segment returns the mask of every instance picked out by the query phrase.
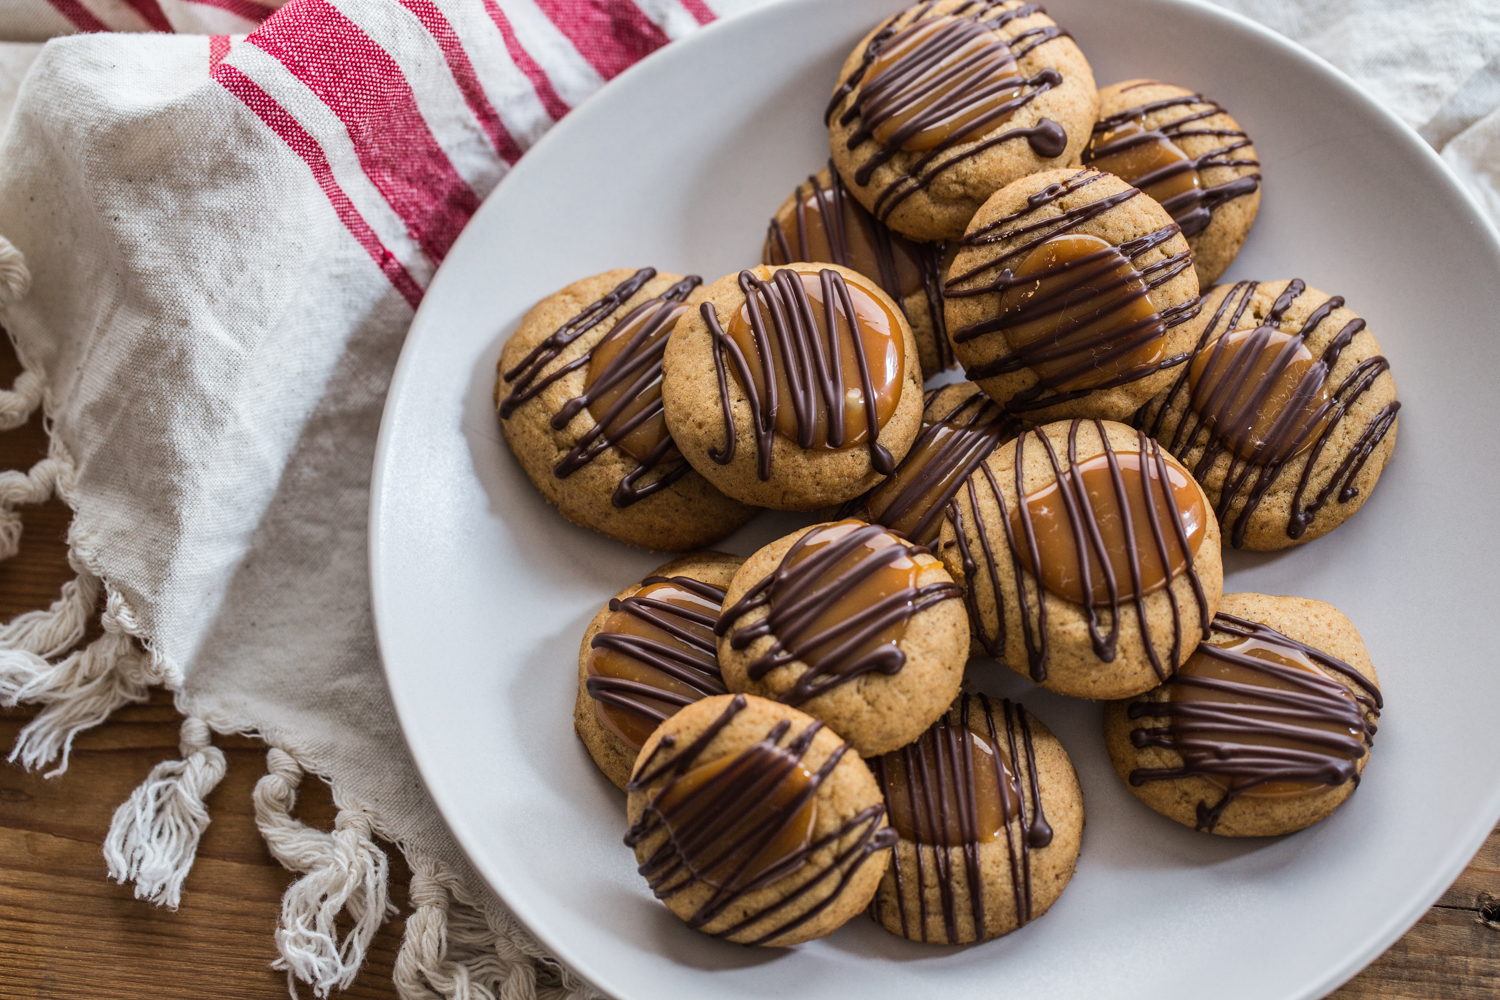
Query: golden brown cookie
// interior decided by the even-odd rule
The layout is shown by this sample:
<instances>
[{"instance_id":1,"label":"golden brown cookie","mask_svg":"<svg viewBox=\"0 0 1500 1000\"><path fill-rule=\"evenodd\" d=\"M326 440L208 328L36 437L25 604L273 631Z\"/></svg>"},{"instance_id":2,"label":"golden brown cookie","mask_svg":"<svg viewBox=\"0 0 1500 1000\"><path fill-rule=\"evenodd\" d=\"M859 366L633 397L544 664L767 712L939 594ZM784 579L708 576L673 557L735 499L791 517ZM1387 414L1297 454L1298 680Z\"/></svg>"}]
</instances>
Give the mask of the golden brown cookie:
<instances>
[{"instance_id":1,"label":"golden brown cookie","mask_svg":"<svg viewBox=\"0 0 1500 1000\"><path fill-rule=\"evenodd\" d=\"M505 439L531 481L569 520L640 548L681 551L702 547L729 534L754 516L753 508L724 496L691 468L671 440L662 417L661 356L688 296L701 279L643 269L610 271L576 282L544 299L528 313L502 349L495 395Z\"/></svg>"},{"instance_id":2,"label":"golden brown cookie","mask_svg":"<svg viewBox=\"0 0 1500 1000\"><path fill-rule=\"evenodd\" d=\"M846 520L800 530L761 549L747 560L732 580L718 627L720 664L728 690L775 698L823 720L866 757L910 743L945 710L958 691L968 653L968 630L959 590L943 566L929 552L882 527Z\"/></svg>"},{"instance_id":3,"label":"golden brown cookie","mask_svg":"<svg viewBox=\"0 0 1500 1000\"><path fill-rule=\"evenodd\" d=\"M1099 90L1099 121L1094 125L1092 141L1082 154L1083 163L1114 174L1159 202L1179 225L1191 249L1200 288L1208 288L1230 264L1241 247L1255 218L1260 198L1260 163L1246 132L1218 104L1187 88L1152 80L1135 79Z\"/></svg>"},{"instance_id":4,"label":"golden brown cookie","mask_svg":"<svg viewBox=\"0 0 1500 1000\"><path fill-rule=\"evenodd\" d=\"M1242 282L1209 290L1197 319L1184 327L1196 339L1192 360L1176 372L1173 383L1144 407L1134 420L1189 468L1210 497L1228 545L1259 551L1282 549L1323 536L1353 515L1369 497L1395 446L1399 405L1389 365L1365 323L1336 296L1331 297L1296 280L1263 283Z\"/></svg>"},{"instance_id":5,"label":"golden brown cookie","mask_svg":"<svg viewBox=\"0 0 1500 1000\"><path fill-rule=\"evenodd\" d=\"M1097 98L1090 66L1075 43L1037 5L1015 0L938 0L913 5L887 19L861 41L844 64L827 114L834 165L855 197L879 220L919 241L960 237L970 217L991 194L1018 178L1037 171L1076 164L1095 117Z\"/></svg>"},{"instance_id":6,"label":"golden brown cookie","mask_svg":"<svg viewBox=\"0 0 1500 1000\"><path fill-rule=\"evenodd\" d=\"M888 830L881 794L866 764L824 724L788 706L747 695L725 695L699 700L665 721L644 746L627 790L630 827L626 837L653 892L692 928L744 945L786 946L825 936L867 907L887 864L894 835Z\"/></svg>"},{"instance_id":7,"label":"golden brown cookie","mask_svg":"<svg viewBox=\"0 0 1500 1000\"><path fill-rule=\"evenodd\" d=\"M921 433L894 473L864 495L843 505L837 512L836 518L853 517L892 528L918 544L930 546L938 540L944 509L969 475L1002 443L1015 438L1025 423L1006 413L971 382L959 382L926 392Z\"/></svg>"},{"instance_id":8,"label":"golden brown cookie","mask_svg":"<svg viewBox=\"0 0 1500 1000\"><path fill-rule=\"evenodd\" d=\"M1326 817L1353 792L1366 765L1382 703L1376 673L1357 630L1341 612L1320 600L1248 594L1224 594L1211 634L1170 682L1126 702L1115 702L1105 709L1104 736L1116 772L1138 798L1161 814L1187 826L1225 836L1268 836L1298 831Z\"/></svg>"},{"instance_id":9,"label":"golden brown cookie","mask_svg":"<svg viewBox=\"0 0 1500 1000\"><path fill-rule=\"evenodd\" d=\"M810 510L857 496L897 465L918 432L921 415L921 373L910 329L899 308L873 281L849 269L830 264L800 263L772 269L764 266L727 276L696 292L668 345L662 369L666 425L689 463L720 490L744 502L772 508Z\"/></svg>"},{"instance_id":10,"label":"golden brown cookie","mask_svg":"<svg viewBox=\"0 0 1500 1000\"><path fill-rule=\"evenodd\" d=\"M713 632L729 582L744 559L718 552L696 552L667 563L617 594L591 621L580 644L578 693L574 710L575 731L602 772L623 791L639 750L656 726L684 706L704 697L726 693L717 661L717 643Z\"/></svg>"},{"instance_id":11,"label":"golden brown cookie","mask_svg":"<svg viewBox=\"0 0 1500 1000\"><path fill-rule=\"evenodd\" d=\"M1078 857L1084 820L1082 792L1068 754L1046 726L1022 706L981 695L964 696L914 744L870 761L888 807L889 820L899 838L870 912L890 932L923 943L965 944L1005 935L1045 913L1068 885Z\"/></svg>"},{"instance_id":12,"label":"golden brown cookie","mask_svg":"<svg viewBox=\"0 0 1500 1000\"><path fill-rule=\"evenodd\" d=\"M832 263L850 268L876 282L901 308L912 330L924 378L928 378L956 364L943 325L942 282L951 254L943 243L914 243L877 221L846 191L840 177L828 167L807 178L780 207L769 223L761 263L773 267L799 261Z\"/></svg>"},{"instance_id":13,"label":"golden brown cookie","mask_svg":"<svg viewBox=\"0 0 1500 1000\"><path fill-rule=\"evenodd\" d=\"M974 216L947 277L945 306L950 340L969 377L1005 408L1039 422L1077 416L1124 420L1169 383L1194 341L1185 326L1198 310L1198 288L1187 243L1164 208L1112 174L1085 168L1045 172L1022 178L996 193Z\"/></svg>"},{"instance_id":14,"label":"golden brown cookie","mask_svg":"<svg viewBox=\"0 0 1500 1000\"><path fill-rule=\"evenodd\" d=\"M1074 419L1041 426L999 449L967 480L944 522L939 551L952 576L963 586L972 630L986 650L1013 670L1060 694L1091 698L1123 698L1148 690L1169 677L1205 634L1222 593L1222 569L1219 534L1207 497L1182 467L1154 441L1124 424Z\"/></svg>"}]
</instances>

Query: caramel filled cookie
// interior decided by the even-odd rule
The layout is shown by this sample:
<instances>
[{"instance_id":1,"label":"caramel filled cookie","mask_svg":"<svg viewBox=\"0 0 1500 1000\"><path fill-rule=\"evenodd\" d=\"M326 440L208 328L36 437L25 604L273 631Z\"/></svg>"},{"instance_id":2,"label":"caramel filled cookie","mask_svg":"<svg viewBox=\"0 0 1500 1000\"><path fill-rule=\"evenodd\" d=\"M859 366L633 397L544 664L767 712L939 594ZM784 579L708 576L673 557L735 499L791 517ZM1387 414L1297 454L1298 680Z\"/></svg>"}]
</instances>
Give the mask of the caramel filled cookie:
<instances>
[{"instance_id":1,"label":"caramel filled cookie","mask_svg":"<svg viewBox=\"0 0 1500 1000\"><path fill-rule=\"evenodd\" d=\"M945 710L958 691L968 653L968 628L958 588L942 564L926 550L880 526L846 520L800 530L752 554L732 580L718 626L719 660L728 689L776 699L822 719L865 756L886 752L911 742Z\"/></svg>"},{"instance_id":2,"label":"caramel filled cookie","mask_svg":"<svg viewBox=\"0 0 1500 1000\"><path fill-rule=\"evenodd\" d=\"M713 629L721 612L725 590L743 559L718 552L700 552L684 556L656 569L639 583L625 588L596 615L586 630L579 651L579 688L574 710L575 731L602 772L623 791L629 778L639 750L658 725L684 706L706 697L726 693L717 661L717 647Z\"/></svg>"},{"instance_id":3,"label":"caramel filled cookie","mask_svg":"<svg viewBox=\"0 0 1500 1000\"><path fill-rule=\"evenodd\" d=\"M1124 420L1172 381L1172 368L1183 363L1195 340L1186 323L1198 312L1198 287L1188 246L1174 221L1158 203L1110 173L1086 169L1049 171L1020 179L995 194L974 216L947 277L945 306L950 340L968 376L1005 408L1039 422L1077 416Z\"/></svg>"},{"instance_id":4,"label":"caramel filled cookie","mask_svg":"<svg viewBox=\"0 0 1500 1000\"><path fill-rule=\"evenodd\" d=\"M689 550L715 542L748 521L755 510L720 493L690 467L670 437L662 415L661 364L668 339L699 279L642 269L609 271L577 282L544 299L528 313L502 350L495 396L505 439L533 484L570 520L632 545L658 550Z\"/></svg>"},{"instance_id":5,"label":"caramel filled cookie","mask_svg":"<svg viewBox=\"0 0 1500 1000\"><path fill-rule=\"evenodd\" d=\"M742 502L782 509L808 510L849 500L895 469L919 430L922 405L921 374L911 331L899 308L873 281L849 269L830 264L798 263L778 268L760 267L725 277L697 292L668 344L662 369L666 425L689 463L720 490Z\"/></svg>"},{"instance_id":6,"label":"caramel filled cookie","mask_svg":"<svg viewBox=\"0 0 1500 1000\"><path fill-rule=\"evenodd\" d=\"M890 932L919 942L956 945L992 939L1012 931L1047 912L1071 879L1079 852L1084 815L1081 789L1069 756L1047 727L1020 705L979 694L962 697L916 743L870 761L887 804L889 822L899 837L872 907L872 916Z\"/></svg>"},{"instance_id":7,"label":"caramel filled cookie","mask_svg":"<svg viewBox=\"0 0 1500 1000\"><path fill-rule=\"evenodd\" d=\"M1353 515L1369 497L1394 448L1400 405L1388 363L1365 323L1336 296L1331 297L1297 280L1262 283L1248 281L1209 290L1198 318L1184 328L1197 339L1192 360L1178 371L1172 384L1140 411L1134 421L1182 461L1207 492L1228 543L1235 547L1268 552L1324 536Z\"/></svg>"},{"instance_id":8,"label":"caramel filled cookie","mask_svg":"<svg viewBox=\"0 0 1500 1000\"><path fill-rule=\"evenodd\" d=\"M853 517L892 528L919 545L931 546L938 540L944 509L964 481L1001 443L1013 439L1024 426L1022 421L1006 413L972 383L962 382L926 392L921 433L893 474L867 493L843 505L836 514L840 518Z\"/></svg>"},{"instance_id":9,"label":"caramel filled cookie","mask_svg":"<svg viewBox=\"0 0 1500 1000\"><path fill-rule=\"evenodd\" d=\"M1190 247L1200 287L1207 288L1224 272L1239 251L1255 218L1260 198L1260 165L1247 133L1219 105L1186 88L1158 81L1137 79L1100 89L1098 119L1082 162L1118 176L1159 202L1179 225Z\"/></svg>"},{"instance_id":10,"label":"caramel filled cookie","mask_svg":"<svg viewBox=\"0 0 1500 1000\"><path fill-rule=\"evenodd\" d=\"M973 633L989 654L1039 684L1066 696L1121 699L1148 690L1170 677L1206 633L1223 588L1218 526L1206 496L1185 470L1150 437L1121 423L1077 419L1039 427L996 451L966 482L949 506L938 549L952 576L963 585Z\"/></svg>"},{"instance_id":11,"label":"caramel filled cookie","mask_svg":"<svg viewBox=\"0 0 1500 1000\"><path fill-rule=\"evenodd\" d=\"M1356 628L1337 608L1315 600L1254 594L1225 594L1209 635L1170 682L1127 702L1115 702L1105 709L1104 734L1114 768L1133 793L1155 811L1189 827L1226 836L1271 836L1300 830L1325 818L1352 793L1366 764L1383 703L1374 668Z\"/></svg>"},{"instance_id":12,"label":"caramel filled cookie","mask_svg":"<svg viewBox=\"0 0 1500 1000\"><path fill-rule=\"evenodd\" d=\"M943 322L942 276L945 270L945 244L914 242L894 232L873 217L845 189L838 175L826 167L799 186L770 219L761 262L771 267L797 262L824 262L845 266L876 282L900 306L911 327L924 377L928 378L955 365Z\"/></svg>"},{"instance_id":13,"label":"caramel filled cookie","mask_svg":"<svg viewBox=\"0 0 1500 1000\"><path fill-rule=\"evenodd\" d=\"M743 945L786 946L825 936L867 907L885 869L894 835L887 826L880 791L866 765L852 749L822 723L790 707L751 696L714 696L687 706L662 724L645 744L627 789L630 827L625 839L655 895L692 928Z\"/></svg>"},{"instance_id":14,"label":"caramel filled cookie","mask_svg":"<svg viewBox=\"0 0 1500 1000\"><path fill-rule=\"evenodd\" d=\"M1076 164L1095 118L1097 96L1090 66L1072 39L1036 5L1014 0L932 0L910 6L885 21L860 42L843 67L826 116L834 165L852 193L879 220L917 240L958 238L976 209L994 192L1016 179L1039 170Z\"/></svg>"}]
</instances>

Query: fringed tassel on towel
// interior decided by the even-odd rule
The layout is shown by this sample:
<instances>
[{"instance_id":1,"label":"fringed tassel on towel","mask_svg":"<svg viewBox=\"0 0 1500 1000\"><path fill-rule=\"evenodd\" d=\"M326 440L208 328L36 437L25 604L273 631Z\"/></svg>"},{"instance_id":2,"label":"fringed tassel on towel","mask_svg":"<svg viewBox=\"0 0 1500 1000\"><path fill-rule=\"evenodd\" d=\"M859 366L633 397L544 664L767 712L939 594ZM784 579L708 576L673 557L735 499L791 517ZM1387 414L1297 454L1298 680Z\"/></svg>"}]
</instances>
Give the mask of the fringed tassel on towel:
<instances>
[{"instance_id":1,"label":"fringed tassel on towel","mask_svg":"<svg viewBox=\"0 0 1500 1000\"><path fill-rule=\"evenodd\" d=\"M507 911L482 910L465 897L460 881L434 859L407 852L411 869L410 896L413 911L406 919L405 932L392 977L402 1000L431 1000L435 997L463 1000L603 1000L600 994L567 970L556 964Z\"/></svg>"},{"instance_id":2,"label":"fringed tassel on towel","mask_svg":"<svg viewBox=\"0 0 1500 1000\"><path fill-rule=\"evenodd\" d=\"M110 876L118 882L134 880L136 898L177 909L182 886L194 860L199 841L210 820L204 800L223 778L227 765L222 751L210 744L211 733L205 721L190 717L183 722L179 747L184 759L160 762L127 801L116 810L103 849Z\"/></svg>"},{"instance_id":3,"label":"fringed tassel on towel","mask_svg":"<svg viewBox=\"0 0 1500 1000\"><path fill-rule=\"evenodd\" d=\"M24 256L8 239L0 235L0 307L6 306L18 301L26 295L30 288L31 278Z\"/></svg>"},{"instance_id":4,"label":"fringed tassel on towel","mask_svg":"<svg viewBox=\"0 0 1500 1000\"><path fill-rule=\"evenodd\" d=\"M287 753L273 747L268 754L268 774L258 781L254 795L257 824L272 854L287 868L306 873L285 892L276 940L281 957L272 966L311 985L318 997L326 997L332 988L348 989L372 939L386 918L395 914L388 900L388 869L386 855L371 841L372 819L366 811L352 807L341 808L335 819L335 829L330 834L307 826L291 816L303 771ZM345 910L355 924L339 942L336 919Z\"/></svg>"}]
</instances>

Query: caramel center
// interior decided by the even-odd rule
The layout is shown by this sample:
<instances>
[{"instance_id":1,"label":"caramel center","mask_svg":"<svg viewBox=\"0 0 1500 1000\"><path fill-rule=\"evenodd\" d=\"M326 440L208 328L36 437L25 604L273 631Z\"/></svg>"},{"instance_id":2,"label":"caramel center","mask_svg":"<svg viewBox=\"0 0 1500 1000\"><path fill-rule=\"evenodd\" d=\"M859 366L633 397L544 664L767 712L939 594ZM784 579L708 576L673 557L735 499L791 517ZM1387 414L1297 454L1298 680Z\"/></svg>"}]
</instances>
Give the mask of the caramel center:
<instances>
[{"instance_id":1,"label":"caramel center","mask_svg":"<svg viewBox=\"0 0 1500 1000\"><path fill-rule=\"evenodd\" d=\"M1229 332L1198 353L1189 366L1190 404L1204 418L1214 434L1245 460L1262 465L1283 462L1310 447L1327 423L1330 395L1324 366L1314 358L1301 337L1267 326Z\"/></svg>"},{"instance_id":2,"label":"caramel center","mask_svg":"<svg viewBox=\"0 0 1500 1000\"><path fill-rule=\"evenodd\" d=\"M1108 455L1098 455L1064 471L1062 477L1024 499L1031 534L1019 508L1011 512L1012 533L1028 568L1033 568L1031 537L1040 561L1040 583L1051 593L1075 603L1111 604L1111 579L1118 600L1129 600L1161 590L1184 569L1203 541L1207 514L1201 491L1176 461L1163 455L1170 490L1164 489L1156 461L1137 452L1115 452L1116 470L1111 469ZM1173 522L1179 524L1188 544L1185 552Z\"/></svg>"},{"instance_id":3,"label":"caramel center","mask_svg":"<svg viewBox=\"0 0 1500 1000\"><path fill-rule=\"evenodd\" d=\"M946 718L922 735L916 744L884 755L884 768L890 821L902 838L924 845L949 846L990 842L1003 835L1009 818L1017 814L1020 806L1019 783L1006 757L991 745L987 736L967 727L955 726Z\"/></svg>"},{"instance_id":4,"label":"caramel center","mask_svg":"<svg viewBox=\"0 0 1500 1000\"><path fill-rule=\"evenodd\" d=\"M1147 130L1140 121L1129 121L1112 130L1094 135L1085 158L1092 166L1116 175L1159 202L1200 189L1201 181L1195 162L1161 131Z\"/></svg>"},{"instance_id":5,"label":"caramel center","mask_svg":"<svg viewBox=\"0 0 1500 1000\"><path fill-rule=\"evenodd\" d=\"M795 199L777 213L763 249L762 262L775 266L799 262L824 262L845 266L880 284L898 302L924 288L917 247L902 236L885 229L877 234L876 223L857 201L838 188L837 178L828 189L814 182L801 184Z\"/></svg>"},{"instance_id":6,"label":"caramel center","mask_svg":"<svg viewBox=\"0 0 1500 1000\"><path fill-rule=\"evenodd\" d=\"M837 272L821 269L815 264L801 263L778 269L772 281L754 293L732 317L727 332L745 358L759 399L765 401L772 392L775 431L805 448L836 450L864 443L870 435L859 352L863 352L876 408L875 438L897 407L903 383L905 348L900 323L890 309L857 281L843 279ZM742 379L737 366L730 366L737 381Z\"/></svg>"},{"instance_id":7,"label":"caramel center","mask_svg":"<svg viewBox=\"0 0 1500 1000\"><path fill-rule=\"evenodd\" d=\"M593 350L585 381L589 412L597 423L603 425L606 438L639 462L648 461L659 446L669 437L660 401L662 380L660 362L664 344L686 307L685 303L651 303L629 315L613 327ZM588 393L602 377L606 387L596 393Z\"/></svg>"},{"instance_id":8,"label":"caramel center","mask_svg":"<svg viewBox=\"0 0 1500 1000\"><path fill-rule=\"evenodd\" d=\"M861 116L878 143L914 152L934 149L946 141L976 138L1008 119L1014 111L1011 102L1021 95L1026 80L1018 74L1012 49L995 32L969 18L943 15L914 23L894 36L871 65L858 99Z\"/></svg>"},{"instance_id":9,"label":"caramel center","mask_svg":"<svg viewBox=\"0 0 1500 1000\"><path fill-rule=\"evenodd\" d=\"M1067 233L1047 239L1026 256L1001 298L999 321L1011 350L1038 375L1041 385L1060 392L1086 390L1124 382L1162 359L1167 331L1151 300L1146 281L1120 249L1097 236Z\"/></svg>"},{"instance_id":10,"label":"caramel center","mask_svg":"<svg viewBox=\"0 0 1500 1000\"><path fill-rule=\"evenodd\" d=\"M663 820L672 843L683 862L698 879L720 889L738 890L759 877L780 878L802 866L801 852L810 842L816 816L816 796L807 793L813 777L796 756L763 741L737 755L696 767L674 781L652 805Z\"/></svg>"},{"instance_id":11,"label":"caramel center","mask_svg":"<svg viewBox=\"0 0 1500 1000\"><path fill-rule=\"evenodd\" d=\"M637 752L657 726L680 708L709 695L725 692L720 676L713 626L721 610L720 603L694 592L676 580L665 580L647 585L618 606L605 621L585 658L585 670L600 724Z\"/></svg>"}]
</instances>

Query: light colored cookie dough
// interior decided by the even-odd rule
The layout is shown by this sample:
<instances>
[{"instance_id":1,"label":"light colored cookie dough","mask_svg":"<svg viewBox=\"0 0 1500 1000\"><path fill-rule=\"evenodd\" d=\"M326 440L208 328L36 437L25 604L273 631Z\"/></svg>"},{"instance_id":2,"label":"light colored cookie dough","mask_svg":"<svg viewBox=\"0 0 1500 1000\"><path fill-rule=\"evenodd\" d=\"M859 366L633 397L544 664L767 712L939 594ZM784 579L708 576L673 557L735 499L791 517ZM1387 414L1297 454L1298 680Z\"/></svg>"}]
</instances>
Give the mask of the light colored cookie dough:
<instances>
[{"instance_id":1,"label":"light colored cookie dough","mask_svg":"<svg viewBox=\"0 0 1500 1000\"><path fill-rule=\"evenodd\" d=\"M1198 309L1198 287L1188 245L1163 207L1115 176L1089 168L1043 172L1017 180L995 194L974 217L947 277L945 307L950 341L969 378L1005 408L1039 423L1076 416L1124 420L1169 383L1195 341L1187 325Z\"/></svg>"},{"instance_id":2,"label":"light colored cookie dough","mask_svg":"<svg viewBox=\"0 0 1500 1000\"><path fill-rule=\"evenodd\" d=\"M1020 705L979 695L963 696L918 742L871 761L889 809L889 819L899 838L871 911L876 921L893 933L919 942L956 945L991 939L1009 933L1045 913L1068 885L1079 854L1084 817L1081 787L1067 753L1048 728Z\"/></svg>"},{"instance_id":3,"label":"light colored cookie dough","mask_svg":"<svg viewBox=\"0 0 1500 1000\"><path fill-rule=\"evenodd\" d=\"M909 743L945 711L960 687L968 649L967 623L959 591L939 560L884 528L847 520L800 530L761 549L747 560L731 582L720 624L719 660L727 688L783 701L825 721L864 756L882 753Z\"/></svg>"},{"instance_id":4,"label":"light colored cookie dough","mask_svg":"<svg viewBox=\"0 0 1500 1000\"><path fill-rule=\"evenodd\" d=\"M760 267L726 276L695 292L668 345L664 361L663 399L667 426L687 461L719 490L746 503L779 509L810 510L845 501L869 488L904 457L920 426L922 403L921 371L910 329L899 307L873 282L850 269L823 263L801 263L778 268ZM774 380L767 384L744 289L751 289L771 352ZM828 309L822 290L825 272L833 286L840 361L836 367L827 348ZM840 283L854 304L864 354L854 349ZM877 437L872 445L868 435L870 398L875 400ZM791 375L780 346L783 336L793 345ZM834 397L832 373L839 370L842 387ZM863 389L864 372L871 378L871 397ZM775 402L762 385L776 384ZM806 329L809 315L817 329L815 337ZM736 330L750 348L742 349L736 339Z\"/></svg>"},{"instance_id":5,"label":"light colored cookie dough","mask_svg":"<svg viewBox=\"0 0 1500 1000\"><path fill-rule=\"evenodd\" d=\"M1045 425L998 449L970 478L975 491L961 490L955 500L956 517L945 519L938 551L955 580L963 586L972 629L985 649L1011 669L1062 695L1093 698L1125 698L1159 685L1194 650L1219 604L1223 575L1218 528L1205 495L1181 466L1141 432L1114 422L1074 420ZM1133 532L1125 533L1117 490L1125 488ZM1077 540L1081 539L1090 569L1089 585L1083 586ZM1168 581L1159 552L1165 549L1172 572ZM1171 487L1171 503L1164 496L1161 466ZM1118 487L1111 472L1110 454L1120 474ZM1028 497L1023 520L1018 496Z\"/></svg>"},{"instance_id":6,"label":"light colored cookie dough","mask_svg":"<svg viewBox=\"0 0 1500 1000\"><path fill-rule=\"evenodd\" d=\"M658 724L688 702L725 692L717 661L717 644L712 630L722 606L723 593L743 559L718 552L696 552L658 567L637 583L625 588L596 614L583 635L578 658L578 692L574 709L575 731L600 769L616 786L624 790L640 748ZM643 684L662 693L660 698L649 697L637 686Z\"/></svg>"},{"instance_id":7,"label":"light colored cookie dough","mask_svg":"<svg viewBox=\"0 0 1500 1000\"><path fill-rule=\"evenodd\" d=\"M1038 6L1015 0L941 0L913 5L881 23L857 45L842 68L829 110L830 146L835 166L856 198L880 220L917 240L956 239L984 200L1014 179L1042 170L1076 164L1095 120L1097 97L1091 68L1076 44ZM932 87L930 78L963 67L956 86ZM913 72L931 59L933 70Z\"/></svg>"},{"instance_id":8,"label":"light colored cookie dough","mask_svg":"<svg viewBox=\"0 0 1500 1000\"><path fill-rule=\"evenodd\" d=\"M1327 603L1302 598L1244 593L1224 595L1212 635L1172 682L1106 708L1103 733L1116 772L1135 795L1154 810L1186 826L1225 836L1268 836L1298 831L1323 819L1353 793L1366 766L1381 704L1376 672L1360 636L1347 617ZM1256 691L1275 692L1272 697L1256 697Z\"/></svg>"},{"instance_id":9,"label":"light colored cookie dough","mask_svg":"<svg viewBox=\"0 0 1500 1000\"><path fill-rule=\"evenodd\" d=\"M495 397L505 438L524 471L542 493L568 520L645 549L681 551L704 547L731 533L753 516L756 510L721 493L692 469L668 440L659 413L633 428L627 427L631 414L659 408L659 380L640 379L632 362L651 368L651 354L659 357L662 337L669 336L678 306L698 280L648 269L618 269L578 281L542 300L528 313L501 351ZM631 398L618 416L596 402L608 426L599 424L589 403L591 372L606 386L619 379L614 391ZM614 338L616 324L627 323Z\"/></svg>"},{"instance_id":10,"label":"light colored cookie dough","mask_svg":"<svg viewBox=\"0 0 1500 1000\"><path fill-rule=\"evenodd\" d=\"M1372 332L1342 301L1296 280L1218 286L1205 295L1199 316L1184 328L1194 337L1194 358L1175 373L1173 383L1145 406L1134 422L1155 437L1195 475L1212 502L1228 545L1258 551L1276 550L1318 539L1349 519L1369 498L1395 447L1399 407L1392 373ZM1232 396L1227 387L1241 386Z\"/></svg>"},{"instance_id":11,"label":"light colored cookie dough","mask_svg":"<svg viewBox=\"0 0 1500 1000\"><path fill-rule=\"evenodd\" d=\"M643 747L628 789L629 844L654 894L693 928L744 945L789 946L827 935L868 906L888 862L894 835L889 831L879 789L863 760L830 729L794 708L752 696L725 695L694 702L663 723Z\"/></svg>"}]
</instances>

